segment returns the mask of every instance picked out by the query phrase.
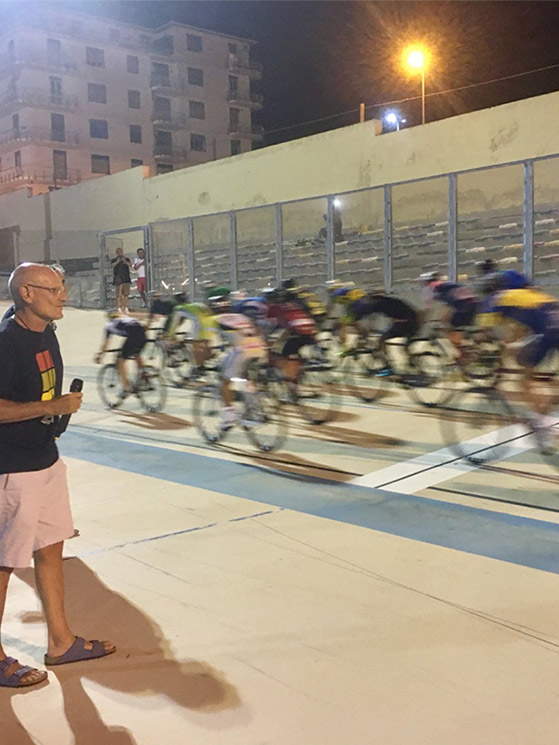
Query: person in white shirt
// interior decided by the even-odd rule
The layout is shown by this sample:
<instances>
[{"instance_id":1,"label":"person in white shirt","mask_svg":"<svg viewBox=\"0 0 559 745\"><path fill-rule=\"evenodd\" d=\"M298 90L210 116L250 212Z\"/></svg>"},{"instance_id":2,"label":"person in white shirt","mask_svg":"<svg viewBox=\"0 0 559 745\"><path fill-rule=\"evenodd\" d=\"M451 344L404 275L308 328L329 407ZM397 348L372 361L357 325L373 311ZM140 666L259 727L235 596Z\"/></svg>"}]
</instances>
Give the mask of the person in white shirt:
<instances>
[{"instance_id":1,"label":"person in white shirt","mask_svg":"<svg viewBox=\"0 0 559 745\"><path fill-rule=\"evenodd\" d=\"M147 307L146 286L145 254L143 247L142 248L137 249L137 255L134 260L133 267L134 271L137 272L137 289L142 299L144 307Z\"/></svg>"}]
</instances>

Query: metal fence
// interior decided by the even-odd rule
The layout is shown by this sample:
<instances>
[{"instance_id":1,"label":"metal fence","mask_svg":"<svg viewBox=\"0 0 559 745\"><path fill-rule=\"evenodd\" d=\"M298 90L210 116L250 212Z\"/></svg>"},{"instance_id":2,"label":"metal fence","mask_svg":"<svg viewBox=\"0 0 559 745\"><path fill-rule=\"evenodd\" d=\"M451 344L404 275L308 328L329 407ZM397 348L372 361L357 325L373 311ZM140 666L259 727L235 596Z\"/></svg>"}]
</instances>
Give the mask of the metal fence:
<instances>
[{"instance_id":1,"label":"metal fence","mask_svg":"<svg viewBox=\"0 0 559 745\"><path fill-rule=\"evenodd\" d=\"M380 287L406 295L414 293L420 273L436 269L450 278L467 281L475 276L475 262L492 257L500 267L519 269L554 292L559 289L559 155L396 184L216 214L157 222L146 227L145 247L148 260L148 289L157 292L164 284L185 287L193 299L201 298L206 283L223 284L252 293L290 276L318 291L331 279L350 280L365 288ZM102 266L107 266L107 233L102 235ZM105 271L103 281L108 288L110 282ZM118 231L110 231L111 239L118 238ZM109 294L105 293L105 305L111 304Z\"/></svg>"}]
</instances>

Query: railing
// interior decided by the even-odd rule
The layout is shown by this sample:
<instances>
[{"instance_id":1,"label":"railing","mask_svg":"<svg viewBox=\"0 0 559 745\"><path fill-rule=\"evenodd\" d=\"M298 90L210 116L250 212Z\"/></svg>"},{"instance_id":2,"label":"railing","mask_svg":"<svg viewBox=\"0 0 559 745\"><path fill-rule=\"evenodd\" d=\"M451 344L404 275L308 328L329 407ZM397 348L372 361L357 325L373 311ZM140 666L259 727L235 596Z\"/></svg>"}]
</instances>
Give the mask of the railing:
<instances>
[{"instance_id":1,"label":"railing","mask_svg":"<svg viewBox=\"0 0 559 745\"><path fill-rule=\"evenodd\" d=\"M188 150L185 148L177 148L170 145L166 145L156 144L154 147L154 157L159 158L170 158L174 161L187 161Z\"/></svg>"},{"instance_id":2,"label":"railing","mask_svg":"<svg viewBox=\"0 0 559 745\"><path fill-rule=\"evenodd\" d=\"M0 146L6 145L12 142L48 142L63 143L67 145L79 145L79 135L74 132L51 130L53 129L27 128L21 125L19 128L0 133Z\"/></svg>"},{"instance_id":3,"label":"railing","mask_svg":"<svg viewBox=\"0 0 559 745\"><path fill-rule=\"evenodd\" d=\"M168 129L179 129L186 126L188 119L186 114L181 113L168 116L154 111L152 114L152 121L154 125L158 125Z\"/></svg>"},{"instance_id":4,"label":"railing","mask_svg":"<svg viewBox=\"0 0 559 745\"><path fill-rule=\"evenodd\" d=\"M76 169L50 168L33 168L29 169L20 167L14 167L0 171L0 186L21 183L29 184L36 183L45 184L55 186L58 184L65 185L70 185L79 183L81 179L80 171Z\"/></svg>"},{"instance_id":5,"label":"railing","mask_svg":"<svg viewBox=\"0 0 559 745\"><path fill-rule=\"evenodd\" d=\"M24 104L32 106L51 108L74 109L77 107L78 100L76 96L72 96L60 93L50 93L40 90L31 90L26 89L8 92L0 100L0 106L12 104Z\"/></svg>"},{"instance_id":6,"label":"railing","mask_svg":"<svg viewBox=\"0 0 559 745\"><path fill-rule=\"evenodd\" d=\"M241 137L243 138L260 139L264 136L264 129L260 126L255 126L253 127L242 124L234 124L230 123L228 129L229 135Z\"/></svg>"},{"instance_id":7,"label":"railing","mask_svg":"<svg viewBox=\"0 0 559 745\"><path fill-rule=\"evenodd\" d=\"M151 74L150 87L153 89L162 89L168 91L173 91L182 92L186 90L186 87L184 81L173 76L168 76L157 74Z\"/></svg>"},{"instance_id":8,"label":"railing","mask_svg":"<svg viewBox=\"0 0 559 745\"><path fill-rule=\"evenodd\" d=\"M228 98L228 103L235 103L241 105L251 106L259 109L263 103L263 97L261 94L253 92L248 93L243 93L239 91L229 91Z\"/></svg>"},{"instance_id":9,"label":"railing","mask_svg":"<svg viewBox=\"0 0 559 745\"><path fill-rule=\"evenodd\" d=\"M36 55L29 53L22 53L14 58L4 55L0 56L0 74L12 73L14 67L32 67L47 70L59 71L69 73L74 73L77 69L77 64L69 58L61 57L58 59L49 58L48 55Z\"/></svg>"},{"instance_id":10,"label":"railing","mask_svg":"<svg viewBox=\"0 0 559 745\"><path fill-rule=\"evenodd\" d=\"M255 62L245 58L245 59L234 54L230 54L228 60L228 66L230 71L248 74L252 77L255 78L261 77L263 71L263 67L261 63Z\"/></svg>"}]
</instances>

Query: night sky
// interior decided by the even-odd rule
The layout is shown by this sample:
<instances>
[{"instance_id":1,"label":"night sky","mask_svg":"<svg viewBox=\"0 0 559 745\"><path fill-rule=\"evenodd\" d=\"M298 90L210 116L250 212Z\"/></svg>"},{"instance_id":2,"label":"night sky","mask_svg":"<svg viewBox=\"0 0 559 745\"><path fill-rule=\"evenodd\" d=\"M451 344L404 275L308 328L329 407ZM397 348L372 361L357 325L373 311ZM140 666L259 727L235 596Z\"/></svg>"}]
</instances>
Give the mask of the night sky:
<instances>
[{"instance_id":1,"label":"night sky","mask_svg":"<svg viewBox=\"0 0 559 745\"><path fill-rule=\"evenodd\" d=\"M264 65L264 78L255 87L265 96L264 110L254 121L263 125L267 133L264 146L358 122L360 101L367 105L367 117L380 116L389 108L397 108L410 126L421 121L420 78L404 74L399 66L401 48L406 41L423 41L433 49L433 64L426 77L428 121L559 90L559 2L471 2L464 0L453 2L382 2L267 0L189 0L170 2L163 0L103 0L76 2L41 0L0 1L0 16L26 4L30 13L35 5L48 4L88 12L154 28L171 20L234 35L250 37L257 42L251 57ZM428 95L554 65L553 69L458 91ZM379 104L413 96L418 98L392 107Z\"/></svg>"}]
</instances>

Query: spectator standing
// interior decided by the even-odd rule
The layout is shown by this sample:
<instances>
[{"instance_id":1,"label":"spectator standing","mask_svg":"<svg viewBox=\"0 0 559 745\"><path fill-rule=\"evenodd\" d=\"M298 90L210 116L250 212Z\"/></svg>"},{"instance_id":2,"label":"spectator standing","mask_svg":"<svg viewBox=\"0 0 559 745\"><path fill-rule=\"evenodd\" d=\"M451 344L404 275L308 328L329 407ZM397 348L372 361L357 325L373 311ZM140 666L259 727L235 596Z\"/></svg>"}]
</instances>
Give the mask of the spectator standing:
<instances>
[{"instance_id":1,"label":"spectator standing","mask_svg":"<svg viewBox=\"0 0 559 745\"><path fill-rule=\"evenodd\" d=\"M51 323L62 317L67 294L60 274L48 266L26 263L16 268L10 277L9 286L15 307L15 315L0 322L0 628L4 610L9 580L14 568L27 567L33 557L37 587L46 619L48 641L44 664L53 665L101 657L116 650L110 642L88 641L74 635L69 627L65 612L62 552L64 540L73 536L74 532L70 508L65 465L59 457L56 440L59 416L76 412L81 407L82 393L61 394L63 367L59 346ZM25 687L45 681L48 673L21 664L15 659L6 655L0 640L0 687Z\"/></svg>"},{"instance_id":2,"label":"spectator standing","mask_svg":"<svg viewBox=\"0 0 559 745\"><path fill-rule=\"evenodd\" d=\"M113 268L113 284L116 290L116 300L119 311L126 313L129 311L129 298L131 282L130 269L132 265L129 259L124 255L122 247L116 247L115 256L111 261Z\"/></svg>"},{"instance_id":3,"label":"spectator standing","mask_svg":"<svg viewBox=\"0 0 559 745\"><path fill-rule=\"evenodd\" d=\"M146 279L145 256L144 248L139 248L137 251L137 255L134 260L133 268L137 273L137 289L143 302L143 306L147 308L146 287Z\"/></svg>"}]
</instances>

